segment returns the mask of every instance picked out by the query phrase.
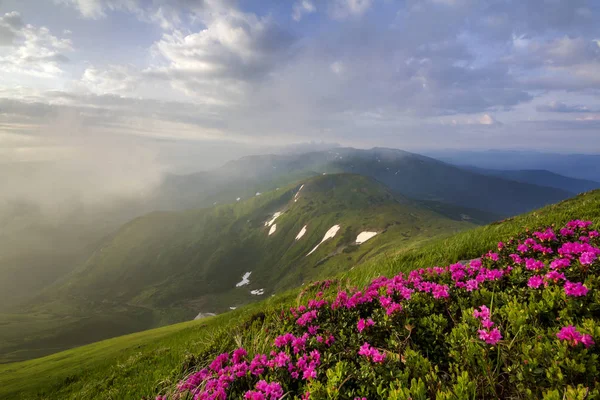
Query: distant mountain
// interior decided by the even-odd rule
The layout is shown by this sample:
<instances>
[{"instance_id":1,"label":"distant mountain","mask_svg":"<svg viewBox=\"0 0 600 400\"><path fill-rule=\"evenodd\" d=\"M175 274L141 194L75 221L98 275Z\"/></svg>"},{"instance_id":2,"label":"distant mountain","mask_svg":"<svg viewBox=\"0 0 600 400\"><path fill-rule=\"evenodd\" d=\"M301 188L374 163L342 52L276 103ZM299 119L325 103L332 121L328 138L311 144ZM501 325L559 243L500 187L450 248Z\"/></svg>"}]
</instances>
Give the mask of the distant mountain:
<instances>
[{"instance_id":1,"label":"distant mountain","mask_svg":"<svg viewBox=\"0 0 600 400\"><path fill-rule=\"evenodd\" d=\"M600 188L600 182L582 179L573 178L554 173L546 170L502 170L486 169L474 167L465 167L474 172L486 175L494 176L523 183L529 183L537 185L551 187L567 191L576 194Z\"/></svg>"},{"instance_id":2,"label":"distant mountain","mask_svg":"<svg viewBox=\"0 0 600 400\"><path fill-rule=\"evenodd\" d=\"M199 313L221 313L299 285L308 280L332 275L383 254L394 254L417 241L470 228L484 214L468 215L469 210L441 205L422 205L394 194L382 184L363 176L348 174L329 174L314 177L300 183L229 205L179 212L155 212L136 219L121 228L96 250L89 260L60 284L48 290L17 317L8 318L0 353L13 353L24 348L37 350L36 356L52 350L47 348L68 347L123 333L194 318ZM18 334L27 328L27 335Z\"/></svg>"},{"instance_id":3,"label":"distant mountain","mask_svg":"<svg viewBox=\"0 0 600 400\"><path fill-rule=\"evenodd\" d=\"M565 190L528 184L473 172L425 156L394 149L377 148L366 150L341 148L333 150L300 154L253 156L230 162L217 170L185 176L169 176L154 198L157 208L184 209L232 201L254 195L255 190L268 190L300 179L325 173L355 173L376 179L396 193L419 200L440 202L508 216L531 210L570 197L571 193Z\"/></svg>"},{"instance_id":4,"label":"distant mountain","mask_svg":"<svg viewBox=\"0 0 600 400\"><path fill-rule=\"evenodd\" d=\"M427 152L428 155L452 164L464 166L473 166L481 168L501 170L547 170L565 176L600 182L600 154L572 154L544 153L525 151L505 151L501 150L475 151L448 150Z\"/></svg>"}]
</instances>

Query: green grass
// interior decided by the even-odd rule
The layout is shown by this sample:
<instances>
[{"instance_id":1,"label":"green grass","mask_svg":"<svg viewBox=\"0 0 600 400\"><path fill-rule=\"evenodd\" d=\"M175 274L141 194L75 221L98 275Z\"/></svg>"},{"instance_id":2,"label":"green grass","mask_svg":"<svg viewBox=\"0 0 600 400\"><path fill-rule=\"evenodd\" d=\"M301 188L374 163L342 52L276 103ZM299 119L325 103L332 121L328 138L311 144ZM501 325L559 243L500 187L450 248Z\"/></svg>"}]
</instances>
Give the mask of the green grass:
<instances>
[{"instance_id":1,"label":"green grass","mask_svg":"<svg viewBox=\"0 0 600 400\"><path fill-rule=\"evenodd\" d=\"M337 274L387 252L393 251L433 237L470 228L474 223L451 217L461 212L450 206L433 210L393 194L382 185L368 178L350 174L330 175L308 178L296 202L294 198L301 183L232 204L181 212L155 212L129 222L94 252L87 262L58 286L46 291L35 304L24 309L20 314L0 315L0 362L20 361L108 338L192 319L200 312L222 313L261 299L249 291L264 288L266 297L299 286L305 281ZM334 224L342 225L336 237L322 244L312 255L306 256ZM276 221L277 231L270 237L264 223L277 211L285 211ZM380 232L376 237L361 245L353 244L358 234L366 230ZM236 288L243 273L252 271L249 286ZM304 225L308 226L306 235L300 240L294 239Z\"/></svg>"},{"instance_id":2,"label":"green grass","mask_svg":"<svg viewBox=\"0 0 600 400\"><path fill-rule=\"evenodd\" d=\"M206 320L185 323L113 339L34 360L0 366L0 398L97 399L137 399L154 394L163 384L174 383L161 381L177 376L187 354L195 354L220 341L230 341L232 333L241 330L240 325L256 312L273 310L296 302L297 288L260 303L249 305L241 309ZM502 222L478 228L441 239L434 239L395 253L391 248L388 254L339 275L340 279L347 279L349 285L363 285L378 275L390 275L420 267L443 265L460 260L476 257L493 248L499 240L505 240L527 228L534 228L553 224L562 225L573 218L588 219L600 224L600 191L594 191L537 211Z\"/></svg>"}]
</instances>

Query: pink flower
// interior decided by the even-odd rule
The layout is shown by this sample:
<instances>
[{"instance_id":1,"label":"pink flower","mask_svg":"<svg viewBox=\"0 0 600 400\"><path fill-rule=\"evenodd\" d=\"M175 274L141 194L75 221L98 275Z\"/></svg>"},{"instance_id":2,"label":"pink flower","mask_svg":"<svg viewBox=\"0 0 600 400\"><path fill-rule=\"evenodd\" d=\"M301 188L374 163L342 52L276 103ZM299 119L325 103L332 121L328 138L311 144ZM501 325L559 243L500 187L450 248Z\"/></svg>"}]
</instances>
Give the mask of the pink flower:
<instances>
[{"instance_id":1,"label":"pink flower","mask_svg":"<svg viewBox=\"0 0 600 400\"><path fill-rule=\"evenodd\" d=\"M247 356L247 352L242 348L238 348L233 352L232 359L232 363L235 364L239 363L243 358Z\"/></svg>"},{"instance_id":2,"label":"pink flower","mask_svg":"<svg viewBox=\"0 0 600 400\"><path fill-rule=\"evenodd\" d=\"M479 284L476 279L471 279L466 282L466 290L470 292L475 290L478 289Z\"/></svg>"},{"instance_id":3,"label":"pink flower","mask_svg":"<svg viewBox=\"0 0 600 400\"><path fill-rule=\"evenodd\" d=\"M365 320L361 318L358 322L357 325L357 329L360 333L361 332L365 329L366 325Z\"/></svg>"},{"instance_id":4,"label":"pink flower","mask_svg":"<svg viewBox=\"0 0 600 400\"><path fill-rule=\"evenodd\" d=\"M550 268L553 269L559 269L566 268L570 266L571 262L569 259L565 258L554 259L550 264Z\"/></svg>"},{"instance_id":5,"label":"pink flower","mask_svg":"<svg viewBox=\"0 0 600 400\"><path fill-rule=\"evenodd\" d=\"M552 270L545 275L546 280L552 281L556 283L557 282L560 280L564 280L566 279L564 273L560 273L555 270Z\"/></svg>"},{"instance_id":6,"label":"pink flower","mask_svg":"<svg viewBox=\"0 0 600 400\"><path fill-rule=\"evenodd\" d=\"M363 356L372 361L376 363L382 363L385 359L386 355L382 352L380 352L376 349L372 347L371 347L369 343L365 342L360 348L358 352L359 355Z\"/></svg>"},{"instance_id":7,"label":"pink flower","mask_svg":"<svg viewBox=\"0 0 600 400\"><path fill-rule=\"evenodd\" d=\"M585 347L588 348L595 344L591 335L587 334L583 334L581 339L581 343L584 344Z\"/></svg>"},{"instance_id":8,"label":"pink flower","mask_svg":"<svg viewBox=\"0 0 600 400\"><path fill-rule=\"evenodd\" d=\"M535 271L540 270L544 268L544 264L543 261L540 261L533 258L529 258L525 260L526 262L526 269Z\"/></svg>"},{"instance_id":9,"label":"pink flower","mask_svg":"<svg viewBox=\"0 0 600 400\"><path fill-rule=\"evenodd\" d=\"M490 311L488 307L484 305L483 305L479 307L479 310L474 310L473 315L473 317L480 319L489 319L490 317Z\"/></svg>"},{"instance_id":10,"label":"pink flower","mask_svg":"<svg viewBox=\"0 0 600 400\"><path fill-rule=\"evenodd\" d=\"M596 254L593 253L588 251L581 254L579 260L582 265L590 265L595 261L597 257Z\"/></svg>"},{"instance_id":11,"label":"pink flower","mask_svg":"<svg viewBox=\"0 0 600 400\"><path fill-rule=\"evenodd\" d=\"M588 288L580 282L572 283L574 282L566 281L564 287L565 294L568 296L575 297L579 297L584 296L588 293Z\"/></svg>"},{"instance_id":12,"label":"pink flower","mask_svg":"<svg viewBox=\"0 0 600 400\"><path fill-rule=\"evenodd\" d=\"M556 335L559 340L567 341L571 346L575 346L582 342L587 349L594 344L593 338L587 334L582 335L574 326L570 325L569 326L563 327Z\"/></svg>"},{"instance_id":13,"label":"pink flower","mask_svg":"<svg viewBox=\"0 0 600 400\"><path fill-rule=\"evenodd\" d=\"M494 329L490 331L486 330L478 330L480 339L484 341L489 344L494 345L498 343L502 338L502 336L498 328L494 328Z\"/></svg>"},{"instance_id":14,"label":"pink flower","mask_svg":"<svg viewBox=\"0 0 600 400\"><path fill-rule=\"evenodd\" d=\"M492 328L494 326L494 322L489 319L485 319L481 321L482 326L488 329Z\"/></svg>"},{"instance_id":15,"label":"pink flower","mask_svg":"<svg viewBox=\"0 0 600 400\"><path fill-rule=\"evenodd\" d=\"M510 254L509 256L515 264L520 264L522 262L522 258L517 254Z\"/></svg>"},{"instance_id":16,"label":"pink flower","mask_svg":"<svg viewBox=\"0 0 600 400\"><path fill-rule=\"evenodd\" d=\"M387 306L386 313L387 315L391 315L398 311L401 311L402 309L402 305L397 303L392 303L388 308Z\"/></svg>"},{"instance_id":17,"label":"pink flower","mask_svg":"<svg viewBox=\"0 0 600 400\"><path fill-rule=\"evenodd\" d=\"M529 278L528 283L527 282L528 287L533 288L535 289L540 287L543 283L543 278L540 276L536 275Z\"/></svg>"}]
</instances>

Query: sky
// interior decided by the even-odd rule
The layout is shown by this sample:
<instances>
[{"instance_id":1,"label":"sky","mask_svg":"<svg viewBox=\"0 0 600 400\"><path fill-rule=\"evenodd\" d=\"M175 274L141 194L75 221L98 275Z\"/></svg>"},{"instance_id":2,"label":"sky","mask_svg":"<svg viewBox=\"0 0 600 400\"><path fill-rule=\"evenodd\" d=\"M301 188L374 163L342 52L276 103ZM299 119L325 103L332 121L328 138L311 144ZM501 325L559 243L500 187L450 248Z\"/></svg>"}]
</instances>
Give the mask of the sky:
<instances>
[{"instance_id":1,"label":"sky","mask_svg":"<svg viewBox=\"0 0 600 400\"><path fill-rule=\"evenodd\" d=\"M600 2L592 0L225 0L0 0L0 164L40 163L82 177L106 177L128 185L131 180L155 180L157 171L201 169L250 152L310 141L323 141L358 147L386 146L416 151L447 149L524 149L559 152L599 152L600 139Z\"/></svg>"}]
</instances>

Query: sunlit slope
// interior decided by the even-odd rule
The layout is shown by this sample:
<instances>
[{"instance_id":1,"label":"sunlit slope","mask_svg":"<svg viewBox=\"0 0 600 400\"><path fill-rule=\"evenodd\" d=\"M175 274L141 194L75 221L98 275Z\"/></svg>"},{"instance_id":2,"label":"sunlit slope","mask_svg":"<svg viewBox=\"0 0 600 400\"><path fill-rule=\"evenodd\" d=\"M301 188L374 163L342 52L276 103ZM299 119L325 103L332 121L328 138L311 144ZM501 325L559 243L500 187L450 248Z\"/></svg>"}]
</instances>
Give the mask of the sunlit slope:
<instances>
[{"instance_id":1,"label":"sunlit slope","mask_svg":"<svg viewBox=\"0 0 600 400\"><path fill-rule=\"evenodd\" d=\"M190 354L197 354L203 351L220 352L218 337L233 337L247 331L247 322L255 318L258 311L266 312L296 305L297 289L269 299L207 320L181 324L113 339L35 360L12 364L0 365L0 398L59 398L63 399L94 398L136 399L153 396L159 388L174 384L184 373L185 360L192 361ZM342 275L343 280L348 279L348 285L363 285L376 276L383 274L390 276L399 272L434 265L443 265L463 259L470 259L488 251L500 240L506 240L524 229L555 224L559 226L574 218L580 218L600 223L600 191L594 191L522 216L424 243L420 246L402 252L396 257L362 265Z\"/></svg>"},{"instance_id":2,"label":"sunlit slope","mask_svg":"<svg viewBox=\"0 0 600 400\"><path fill-rule=\"evenodd\" d=\"M422 209L392 194L383 186L365 177L346 174L316 177L289 188L258 196L248 201L196 211L155 213L137 219L126 225L104 246L97 251L80 271L62 287L63 292L93 301L107 300L159 308L175 306L189 307L191 315L195 312L222 312L258 298L252 291L262 290L266 296L316 276L338 271L351 264L377 246L391 240L411 241L469 227L468 223L453 221L429 210ZM376 236L361 245L356 243L357 236L364 231L377 232ZM333 226L339 226L339 230L309 255ZM245 273L251 273L248 284L240 284Z\"/></svg>"},{"instance_id":3,"label":"sunlit slope","mask_svg":"<svg viewBox=\"0 0 600 400\"><path fill-rule=\"evenodd\" d=\"M1 352L5 361L24 359L126 333L192 319L200 313L222 313L297 286L306 281L344 271L375 257L396 252L400 249L432 237L473 227L472 219L461 218L466 210L444 206L437 211L395 195L384 186L366 177L348 174L320 176L233 204L182 212L156 212L136 219L125 225L99 247L85 263L60 284L50 288L18 314L0 316L3 323Z\"/></svg>"}]
</instances>

